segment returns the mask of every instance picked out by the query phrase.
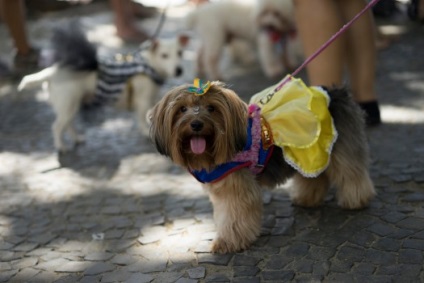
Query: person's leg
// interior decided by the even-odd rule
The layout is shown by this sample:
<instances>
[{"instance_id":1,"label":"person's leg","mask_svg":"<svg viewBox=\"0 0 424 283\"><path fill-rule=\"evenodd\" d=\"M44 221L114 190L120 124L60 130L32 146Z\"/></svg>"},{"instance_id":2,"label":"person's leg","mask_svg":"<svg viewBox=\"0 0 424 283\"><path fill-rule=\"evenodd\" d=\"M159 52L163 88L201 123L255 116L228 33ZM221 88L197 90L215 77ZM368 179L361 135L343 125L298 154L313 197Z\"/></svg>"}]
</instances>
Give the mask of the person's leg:
<instances>
[{"instance_id":1,"label":"person's leg","mask_svg":"<svg viewBox=\"0 0 424 283\"><path fill-rule=\"evenodd\" d=\"M351 88L354 98L365 111L367 115L366 120L368 125L380 124L380 113L377 101L377 97L374 85L375 81L376 63L376 55L375 34L373 18L370 11L360 18L348 29L347 33L348 51L347 58ZM339 0L340 7L346 22L351 19L365 7L366 3L364 0Z\"/></svg>"},{"instance_id":2,"label":"person's leg","mask_svg":"<svg viewBox=\"0 0 424 283\"><path fill-rule=\"evenodd\" d=\"M1 7L3 20L8 28L11 36L13 40L18 54L23 55L27 55L31 51L31 47L27 39L27 37L25 25L24 8L22 0L0 0Z\"/></svg>"},{"instance_id":3,"label":"person's leg","mask_svg":"<svg viewBox=\"0 0 424 283\"><path fill-rule=\"evenodd\" d=\"M321 47L328 39L342 27L342 20L336 0L294 0L295 8L295 14L297 27L302 43L305 57L308 57ZM307 65L307 71L310 85L322 85L326 86L339 85L342 83L345 64L345 39L343 35L334 42L324 51L317 57Z\"/></svg>"},{"instance_id":4,"label":"person's leg","mask_svg":"<svg viewBox=\"0 0 424 283\"><path fill-rule=\"evenodd\" d=\"M140 42L145 40L149 37L146 33L138 29L135 24L135 17L134 12L132 8L130 0L110 0L110 3L114 12L116 30L118 36L125 40L134 41L138 41Z\"/></svg>"},{"instance_id":5,"label":"person's leg","mask_svg":"<svg viewBox=\"0 0 424 283\"><path fill-rule=\"evenodd\" d=\"M357 102L364 102L376 100L376 95L374 89L376 62L376 52L374 26L373 20L371 12L368 12L360 18L347 30L348 52L347 57L351 87L355 98ZM366 4L364 0L339 0L341 9L346 22L351 19L364 8Z\"/></svg>"}]
</instances>

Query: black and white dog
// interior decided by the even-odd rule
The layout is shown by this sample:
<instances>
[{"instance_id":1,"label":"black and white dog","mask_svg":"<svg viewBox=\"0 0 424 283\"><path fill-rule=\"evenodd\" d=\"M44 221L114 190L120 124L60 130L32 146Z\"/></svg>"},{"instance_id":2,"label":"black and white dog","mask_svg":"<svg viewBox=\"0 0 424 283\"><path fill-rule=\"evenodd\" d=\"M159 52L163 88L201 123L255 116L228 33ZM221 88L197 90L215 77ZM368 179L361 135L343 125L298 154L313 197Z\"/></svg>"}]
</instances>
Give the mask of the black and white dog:
<instances>
[{"instance_id":1,"label":"black and white dog","mask_svg":"<svg viewBox=\"0 0 424 283\"><path fill-rule=\"evenodd\" d=\"M106 100L121 108L134 109L140 130L143 135L148 136L149 130L146 120L146 113L155 104L155 98L158 94L161 86L165 79L181 75L183 71L181 66L183 49L188 43L188 37L183 35L172 39L153 39L148 47L131 54L117 54L111 58L98 58L95 46L88 41L83 31L77 23L73 23L67 26L57 29L54 33L52 41L55 56L53 65L36 73L24 76L17 89L21 90L41 85L44 81L48 83L49 101L57 115L52 127L55 148L60 151L67 151L63 138L65 131L69 130L73 143L83 142L84 137L77 133L73 125L73 121L83 101L100 102Z\"/></svg>"}]
</instances>

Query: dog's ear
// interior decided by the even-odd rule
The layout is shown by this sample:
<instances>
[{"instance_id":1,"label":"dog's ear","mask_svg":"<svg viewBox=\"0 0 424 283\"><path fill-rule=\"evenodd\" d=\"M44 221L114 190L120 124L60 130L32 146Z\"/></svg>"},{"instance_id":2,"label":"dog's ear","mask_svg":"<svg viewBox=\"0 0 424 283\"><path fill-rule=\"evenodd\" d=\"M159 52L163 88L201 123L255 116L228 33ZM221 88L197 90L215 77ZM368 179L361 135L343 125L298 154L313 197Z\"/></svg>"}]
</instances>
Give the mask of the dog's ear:
<instances>
[{"instance_id":1,"label":"dog's ear","mask_svg":"<svg viewBox=\"0 0 424 283\"><path fill-rule=\"evenodd\" d=\"M239 151L243 150L246 144L247 134L247 119L248 115L247 106L245 102L240 99L238 95L234 93L234 95L228 96L230 100L231 109L232 117L231 122L234 135L234 144L232 145L235 151ZM228 91L233 91L229 90L225 90Z\"/></svg>"},{"instance_id":2,"label":"dog's ear","mask_svg":"<svg viewBox=\"0 0 424 283\"><path fill-rule=\"evenodd\" d=\"M150 138L154 143L159 153L166 156L169 156L169 150L166 142L168 134L166 133L165 124L166 104L167 106L166 98L164 98L153 107L153 109L149 110L147 119L150 125Z\"/></svg>"},{"instance_id":3,"label":"dog's ear","mask_svg":"<svg viewBox=\"0 0 424 283\"><path fill-rule=\"evenodd\" d=\"M179 44L183 47L186 47L188 44L190 40L190 37L186 34L180 34L178 38L178 40Z\"/></svg>"},{"instance_id":4,"label":"dog's ear","mask_svg":"<svg viewBox=\"0 0 424 283\"><path fill-rule=\"evenodd\" d=\"M155 52L157 49L159 45L159 41L155 39L152 39L149 49L153 52Z\"/></svg>"},{"instance_id":5,"label":"dog's ear","mask_svg":"<svg viewBox=\"0 0 424 283\"><path fill-rule=\"evenodd\" d=\"M222 105L220 112L223 125L224 133L215 143L215 150L214 157L217 164L226 162L235 156L235 154L243 150L246 144L247 136L247 120L248 116L247 105L239 97L235 92L227 88L222 83L216 82L212 82L212 90L217 92L215 96L217 106L218 105Z\"/></svg>"}]
</instances>

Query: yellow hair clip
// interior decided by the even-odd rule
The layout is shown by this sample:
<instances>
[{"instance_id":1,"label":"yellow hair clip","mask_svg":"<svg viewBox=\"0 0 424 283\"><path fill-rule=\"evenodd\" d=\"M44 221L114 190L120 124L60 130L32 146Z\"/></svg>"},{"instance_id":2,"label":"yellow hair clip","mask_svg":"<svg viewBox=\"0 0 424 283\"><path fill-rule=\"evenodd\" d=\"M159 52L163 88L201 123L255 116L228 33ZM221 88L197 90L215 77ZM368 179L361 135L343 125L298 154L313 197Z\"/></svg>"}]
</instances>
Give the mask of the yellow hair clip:
<instances>
[{"instance_id":1,"label":"yellow hair clip","mask_svg":"<svg viewBox=\"0 0 424 283\"><path fill-rule=\"evenodd\" d=\"M189 86L187 90L197 96L201 96L207 93L211 85L209 81L205 82L207 83L202 84L202 81L198 78L197 77L194 81L193 86Z\"/></svg>"}]
</instances>

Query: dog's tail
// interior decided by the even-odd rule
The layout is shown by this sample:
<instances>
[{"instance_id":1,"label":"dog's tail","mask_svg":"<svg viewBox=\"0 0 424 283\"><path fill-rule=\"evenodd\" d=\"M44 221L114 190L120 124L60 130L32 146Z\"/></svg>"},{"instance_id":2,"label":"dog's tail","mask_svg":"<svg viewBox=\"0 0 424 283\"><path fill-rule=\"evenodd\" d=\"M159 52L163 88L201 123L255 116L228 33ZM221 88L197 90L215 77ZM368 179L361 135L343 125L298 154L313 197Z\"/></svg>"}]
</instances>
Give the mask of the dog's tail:
<instances>
[{"instance_id":1,"label":"dog's tail","mask_svg":"<svg viewBox=\"0 0 424 283\"><path fill-rule=\"evenodd\" d=\"M44 82L49 80L56 72L58 68L58 65L54 65L52 66L44 69L36 73L24 76L20 82L18 86L18 90L21 91L25 89L33 88L39 86Z\"/></svg>"},{"instance_id":2,"label":"dog's tail","mask_svg":"<svg viewBox=\"0 0 424 283\"><path fill-rule=\"evenodd\" d=\"M326 88L327 92L328 92L331 99L330 102L329 109L334 121L336 128L341 128L347 124L351 131L356 132L361 132L364 125L364 113L353 99L349 91L345 88Z\"/></svg>"},{"instance_id":3,"label":"dog's tail","mask_svg":"<svg viewBox=\"0 0 424 283\"><path fill-rule=\"evenodd\" d=\"M78 21L72 21L65 25L55 28L51 42L54 53L53 62L76 71L91 71L96 70L98 66L97 53L96 48L93 44L89 42Z\"/></svg>"}]
</instances>

